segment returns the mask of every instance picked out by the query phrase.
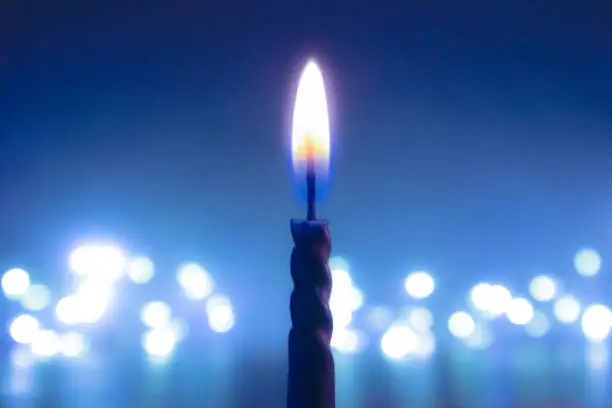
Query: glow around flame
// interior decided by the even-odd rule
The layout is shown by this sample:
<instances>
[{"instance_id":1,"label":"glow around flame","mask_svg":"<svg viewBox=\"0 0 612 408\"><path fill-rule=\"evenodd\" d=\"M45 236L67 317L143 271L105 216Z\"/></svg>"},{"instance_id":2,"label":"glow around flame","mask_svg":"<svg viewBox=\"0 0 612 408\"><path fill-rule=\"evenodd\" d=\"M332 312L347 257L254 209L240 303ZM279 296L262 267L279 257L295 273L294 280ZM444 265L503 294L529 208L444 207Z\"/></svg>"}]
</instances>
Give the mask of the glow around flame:
<instances>
[{"instance_id":1,"label":"glow around flame","mask_svg":"<svg viewBox=\"0 0 612 408\"><path fill-rule=\"evenodd\" d=\"M309 61L303 71L300 80L297 91L293 115L292 138L292 158L295 171L300 172L305 171L306 163L309 159L314 160L317 170L326 174L329 170L330 152L330 138L329 119L323 75L317 64L313 61Z\"/></svg>"}]
</instances>

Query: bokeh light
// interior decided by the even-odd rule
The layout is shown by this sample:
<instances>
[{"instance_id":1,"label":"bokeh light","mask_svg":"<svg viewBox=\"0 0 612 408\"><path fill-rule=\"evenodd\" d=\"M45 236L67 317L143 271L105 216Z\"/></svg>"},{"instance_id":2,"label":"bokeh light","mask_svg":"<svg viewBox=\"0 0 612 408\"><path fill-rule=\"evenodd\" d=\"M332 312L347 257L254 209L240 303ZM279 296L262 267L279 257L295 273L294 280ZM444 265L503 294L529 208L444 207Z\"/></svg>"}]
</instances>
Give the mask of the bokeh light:
<instances>
[{"instance_id":1,"label":"bokeh light","mask_svg":"<svg viewBox=\"0 0 612 408\"><path fill-rule=\"evenodd\" d=\"M206 314L210 315L214 309L221 306L232 307L232 304L230 300L227 296L220 294L215 294L207 299L205 306L205 310Z\"/></svg>"},{"instance_id":2,"label":"bokeh light","mask_svg":"<svg viewBox=\"0 0 612 408\"><path fill-rule=\"evenodd\" d=\"M331 257L328 263L330 270L338 269L341 270L348 271L349 269L349 263L345 258L338 256L334 256L332 257Z\"/></svg>"},{"instance_id":3,"label":"bokeh light","mask_svg":"<svg viewBox=\"0 0 612 408\"><path fill-rule=\"evenodd\" d=\"M361 309L364 303L364 294L360 289L353 286L347 290L347 298L346 296L347 305L353 312Z\"/></svg>"},{"instance_id":4,"label":"bokeh light","mask_svg":"<svg viewBox=\"0 0 612 408\"><path fill-rule=\"evenodd\" d=\"M451 315L448 321L448 328L452 335L458 338L466 338L474 332L475 328L475 322L472 316L468 313L464 311L458 311Z\"/></svg>"},{"instance_id":5,"label":"bokeh light","mask_svg":"<svg viewBox=\"0 0 612 408\"><path fill-rule=\"evenodd\" d=\"M24 270L19 268L15 268L7 271L2 277L1 282L1 286L5 296L8 298L16 298L25 294L30 286L30 277L28 273Z\"/></svg>"},{"instance_id":6,"label":"bokeh light","mask_svg":"<svg viewBox=\"0 0 612 408\"><path fill-rule=\"evenodd\" d=\"M485 312L489 309L492 302L491 297L491 289L492 285L485 283L479 283L473 287L470 293L470 299L474 307L480 311Z\"/></svg>"},{"instance_id":7,"label":"bokeh light","mask_svg":"<svg viewBox=\"0 0 612 408\"><path fill-rule=\"evenodd\" d=\"M408 325L393 325L385 332L381 340L381 349L384 355L394 360L398 360L404 358L417 349L419 337Z\"/></svg>"},{"instance_id":8,"label":"bokeh light","mask_svg":"<svg viewBox=\"0 0 612 408\"><path fill-rule=\"evenodd\" d=\"M470 299L473 306L487 317L492 318L503 315L508 309L512 300L512 294L505 286L498 284L480 283L473 287L470 293Z\"/></svg>"},{"instance_id":9,"label":"bokeh light","mask_svg":"<svg viewBox=\"0 0 612 408\"><path fill-rule=\"evenodd\" d=\"M560 323L565 324L570 324L576 322L580 316L581 310L581 304L574 296L570 295L565 295L556 300L554 306L553 311L556 318Z\"/></svg>"},{"instance_id":10,"label":"bokeh light","mask_svg":"<svg viewBox=\"0 0 612 408\"><path fill-rule=\"evenodd\" d=\"M609 308L603 305L598 304L587 307L582 316L581 322L581 326L584 334L589 341L596 342L604 341L608 336L612 328L612 313Z\"/></svg>"},{"instance_id":11,"label":"bokeh light","mask_svg":"<svg viewBox=\"0 0 612 408\"><path fill-rule=\"evenodd\" d=\"M130 260L127 265L127 275L130 280L137 284L145 284L149 282L153 278L154 274L154 264L152 260L146 257L137 257Z\"/></svg>"},{"instance_id":12,"label":"bokeh light","mask_svg":"<svg viewBox=\"0 0 612 408\"><path fill-rule=\"evenodd\" d=\"M408 310L407 320L408 324L418 333L426 333L432 328L433 324L433 313L428 309L424 307L415 307Z\"/></svg>"},{"instance_id":13,"label":"bokeh light","mask_svg":"<svg viewBox=\"0 0 612 408\"><path fill-rule=\"evenodd\" d=\"M418 299L423 299L428 297L434 292L435 288L435 282L433 278L429 273L422 271L417 271L407 276L404 282L404 287L407 294L411 297Z\"/></svg>"},{"instance_id":14,"label":"bokeh light","mask_svg":"<svg viewBox=\"0 0 612 408\"><path fill-rule=\"evenodd\" d=\"M170 323L169 327L174 331L176 339L180 341L186 338L189 332L189 325L187 321L183 318L174 318Z\"/></svg>"},{"instance_id":15,"label":"bokeh light","mask_svg":"<svg viewBox=\"0 0 612 408\"><path fill-rule=\"evenodd\" d=\"M389 307L381 306L375 306L368 309L366 313L366 322L370 329L374 331L383 331L387 329L391 324L393 320L394 316L393 312Z\"/></svg>"},{"instance_id":16,"label":"bokeh light","mask_svg":"<svg viewBox=\"0 0 612 408\"><path fill-rule=\"evenodd\" d=\"M167 326L170 323L172 316L171 308L167 303L159 301L155 301L147 304L142 308L141 315L141 320L146 327L153 328L159 328Z\"/></svg>"},{"instance_id":17,"label":"bokeh light","mask_svg":"<svg viewBox=\"0 0 612 408\"><path fill-rule=\"evenodd\" d=\"M11 349L10 362L12 367L15 367L19 369L26 369L31 367L36 363L36 358L33 354L30 347L28 345L18 344Z\"/></svg>"},{"instance_id":18,"label":"bokeh light","mask_svg":"<svg viewBox=\"0 0 612 408\"><path fill-rule=\"evenodd\" d=\"M69 257L69 266L72 272L78 276L85 277L96 280L113 282L118 280L124 275L126 267L126 257L122 249L118 246L110 244L89 244L78 247L72 251Z\"/></svg>"},{"instance_id":19,"label":"bokeh light","mask_svg":"<svg viewBox=\"0 0 612 408\"><path fill-rule=\"evenodd\" d=\"M352 279L347 269L333 268L335 269L331 269L332 287L343 289L350 288L353 284Z\"/></svg>"},{"instance_id":20,"label":"bokeh light","mask_svg":"<svg viewBox=\"0 0 612 408\"><path fill-rule=\"evenodd\" d=\"M217 333L225 333L229 331L234 327L235 321L235 316L230 301L226 302L220 303L209 308L210 310L208 314L208 322L211 329L212 330Z\"/></svg>"},{"instance_id":21,"label":"bokeh light","mask_svg":"<svg viewBox=\"0 0 612 408\"><path fill-rule=\"evenodd\" d=\"M86 340L84 335L80 333L76 332L68 332L60 335L60 342L59 351L63 356L71 358L82 357L86 352Z\"/></svg>"},{"instance_id":22,"label":"bokeh light","mask_svg":"<svg viewBox=\"0 0 612 408\"><path fill-rule=\"evenodd\" d=\"M508 308L507 313L508 320L514 324L519 325L525 325L531 321L534 315L534 310L532 305L527 299L523 298L516 298L512 299Z\"/></svg>"},{"instance_id":23,"label":"bokeh light","mask_svg":"<svg viewBox=\"0 0 612 408\"><path fill-rule=\"evenodd\" d=\"M21 269L12 269L3 274L2 287L6 297L18 299L22 307L32 313L18 315L9 323L8 332L16 344L10 359L25 367L58 355L74 360L94 353L96 344L89 337L91 328L80 325L99 323L115 305L122 313L127 302L120 296L124 287L118 279L125 274L135 284L145 284L153 278L155 265L151 258L137 257L126 259L123 251L115 246L81 246L71 254L72 283L77 290L59 297L54 306L55 324L49 325L60 332L43 327L47 322L45 313L38 321L38 314L50 304L52 296L46 285L31 283L29 274ZM438 337L434 335L434 319L439 313L436 304L418 305L418 301L429 297L436 291L436 282L429 273L422 271L412 273L404 279L403 286L410 299L402 298L406 304L395 310L387 306L371 306L350 272L350 265L345 259L337 257L330 261L332 284L330 303L334 324L331 346L336 354L356 355L365 351L371 336L377 336L382 354L391 361L427 359L436 351ZM561 294L560 281L547 275L534 276L528 285L529 293L535 302L551 302L551 307L538 303L537 311L527 298L515 297L505 285L482 282L471 288L465 309L452 313L446 322L449 332L464 347L475 350L485 349L493 343L496 327L503 327L503 322L493 321L495 317L505 315L510 323L524 327L525 336L541 338L552 329L552 317L565 325L579 322L585 337L592 343L602 343L607 339L612 328L612 312L604 305L592 305L581 315L581 303L570 294ZM210 331L220 334L230 332L236 326L236 313L229 297L216 292L216 285L210 273L199 264L188 262L178 266L176 278L179 288L187 299L204 302L192 303L198 325L207 324ZM171 357L179 342L188 336L191 316L177 318L168 302L155 301L144 304L139 313L144 327L141 342L145 353L152 358L165 361ZM588 276L600 268L601 259L582 252L579 269ZM92 266L93 259L107 266ZM112 259L101 259L104 252ZM61 330L73 325L67 333Z\"/></svg>"},{"instance_id":24,"label":"bokeh light","mask_svg":"<svg viewBox=\"0 0 612 408\"><path fill-rule=\"evenodd\" d=\"M486 312L493 317L502 315L507 312L511 305L512 299L512 295L509 289L502 285L497 284L490 287L489 294L489 299L490 303L488 308Z\"/></svg>"},{"instance_id":25,"label":"bokeh light","mask_svg":"<svg viewBox=\"0 0 612 408\"><path fill-rule=\"evenodd\" d=\"M23 344L31 344L36 338L40 330L40 322L34 317L28 314L23 314L13 319L9 326L9 331L10 335L15 342Z\"/></svg>"},{"instance_id":26,"label":"bokeh light","mask_svg":"<svg viewBox=\"0 0 612 408\"><path fill-rule=\"evenodd\" d=\"M75 324L80 322L80 316L81 312L79 300L76 295L69 295L60 299L57 303L55 309L55 313L58 320L62 323L70 325Z\"/></svg>"},{"instance_id":27,"label":"bokeh light","mask_svg":"<svg viewBox=\"0 0 612 408\"><path fill-rule=\"evenodd\" d=\"M359 288L355 286L353 279L346 269L331 269L332 285L332 289L329 303L332 314L334 324L334 328L338 330L347 328L353 320L353 316L356 311L362 308L365 300L362 292ZM349 265L343 262L343 264L346 268Z\"/></svg>"},{"instance_id":28,"label":"bokeh light","mask_svg":"<svg viewBox=\"0 0 612 408\"><path fill-rule=\"evenodd\" d=\"M490 328L485 325L480 324L476 324L470 334L466 336L461 338L461 340L466 347L470 349L476 350L480 350L488 348L493 342L494 337L492 332Z\"/></svg>"},{"instance_id":29,"label":"bokeh light","mask_svg":"<svg viewBox=\"0 0 612 408\"><path fill-rule=\"evenodd\" d=\"M51 330L40 330L31 345L32 353L37 356L44 357L52 357L56 355L60 352L61 348L61 341L59 335L55 332Z\"/></svg>"},{"instance_id":30,"label":"bokeh light","mask_svg":"<svg viewBox=\"0 0 612 408\"><path fill-rule=\"evenodd\" d=\"M22 305L26 310L34 312L36 311L40 311L48 307L51 301L51 294L49 290L45 285L39 284L35 284L30 286L20 299Z\"/></svg>"},{"instance_id":31,"label":"bokeh light","mask_svg":"<svg viewBox=\"0 0 612 408\"><path fill-rule=\"evenodd\" d=\"M79 323L88 323L90 324L100 322L107 313L109 309L113 294L113 288L107 282L99 281L83 280L80 283L75 295L77 300L79 313L78 320Z\"/></svg>"},{"instance_id":32,"label":"bokeh light","mask_svg":"<svg viewBox=\"0 0 612 408\"><path fill-rule=\"evenodd\" d=\"M410 355L423 359L428 359L434 352L436 348L436 342L433 333L428 331L426 332L417 333L417 343L415 348Z\"/></svg>"},{"instance_id":33,"label":"bokeh light","mask_svg":"<svg viewBox=\"0 0 612 408\"><path fill-rule=\"evenodd\" d=\"M193 263L188 263L180 267L177 273L177 280L184 293L185 297L192 300L201 300L206 298L212 294L214 290L214 280L208 271L200 265Z\"/></svg>"},{"instance_id":34,"label":"bokeh light","mask_svg":"<svg viewBox=\"0 0 612 408\"><path fill-rule=\"evenodd\" d=\"M331 347L343 354L351 355L361 351L363 344L363 335L354 330L347 328L339 328L333 331L331 342Z\"/></svg>"},{"instance_id":35,"label":"bokeh light","mask_svg":"<svg viewBox=\"0 0 612 408\"><path fill-rule=\"evenodd\" d=\"M148 355L155 357L167 357L171 355L175 349L177 342L176 333L170 328L166 327L162 327L149 330L143 335L142 344L145 351Z\"/></svg>"},{"instance_id":36,"label":"bokeh light","mask_svg":"<svg viewBox=\"0 0 612 408\"><path fill-rule=\"evenodd\" d=\"M533 314L533 318L525 325L525 329L528 335L532 337L541 337L547 334L550 329L550 323L548 318L542 311L538 311Z\"/></svg>"},{"instance_id":37,"label":"bokeh light","mask_svg":"<svg viewBox=\"0 0 612 408\"><path fill-rule=\"evenodd\" d=\"M584 248L577 252L574 259L574 266L577 272L581 275L586 277L590 277L595 275L599 273L601 266L602 261L600 254L596 250L589 248Z\"/></svg>"},{"instance_id":38,"label":"bokeh light","mask_svg":"<svg viewBox=\"0 0 612 408\"><path fill-rule=\"evenodd\" d=\"M557 292L557 285L554 279L548 276L542 275L540 276L536 276L531 282L529 288L530 293L533 298L534 299L541 302L547 302L552 300L556 296Z\"/></svg>"}]
</instances>

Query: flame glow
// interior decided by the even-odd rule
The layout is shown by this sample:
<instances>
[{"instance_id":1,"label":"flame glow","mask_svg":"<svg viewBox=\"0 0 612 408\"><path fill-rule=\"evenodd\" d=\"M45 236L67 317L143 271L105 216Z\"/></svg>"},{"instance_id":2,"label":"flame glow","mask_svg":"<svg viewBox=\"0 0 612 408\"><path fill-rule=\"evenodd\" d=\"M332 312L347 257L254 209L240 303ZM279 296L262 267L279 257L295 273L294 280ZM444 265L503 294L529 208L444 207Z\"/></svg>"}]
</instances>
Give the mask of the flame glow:
<instances>
[{"instance_id":1,"label":"flame glow","mask_svg":"<svg viewBox=\"0 0 612 408\"><path fill-rule=\"evenodd\" d=\"M303 70L298 87L296 97L293 115L292 140L292 158L295 171L300 173L305 171L307 161L313 159L318 172L328 173L330 158L330 138L329 119L324 82L322 72L314 61L310 61Z\"/></svg>"}]
</instances>

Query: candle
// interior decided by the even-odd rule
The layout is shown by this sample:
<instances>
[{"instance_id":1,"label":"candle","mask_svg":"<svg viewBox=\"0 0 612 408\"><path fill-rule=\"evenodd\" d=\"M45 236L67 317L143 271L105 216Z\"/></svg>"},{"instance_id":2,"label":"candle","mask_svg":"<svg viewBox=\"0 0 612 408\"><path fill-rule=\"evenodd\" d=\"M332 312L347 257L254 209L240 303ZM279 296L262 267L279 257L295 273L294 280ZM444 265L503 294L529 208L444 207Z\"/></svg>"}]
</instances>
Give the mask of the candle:
<instances>
[{"instance_id":1,"label":"candle","mask_svg":"<svg viewBox=\"0 0 612 408\"><path fill-rule=\"evenodd\" d=\"M294 170L297 175L304 175L307 183L307 220L291 220L291 231L294 242L290 266L294 287L290 297L291 327L289 335L289 362L287 408L334 408L335 404L334 362L330 346L333 324L329 303L332 282L328 264L331 248L331 241L327 222L316 220L316 185L317 175L327 175L329 167L330 147L329 119L322 72L314 61L309 61L304 70L298 86L294 111L292 133L292 158Z\"/></svg>"}]
</instances>

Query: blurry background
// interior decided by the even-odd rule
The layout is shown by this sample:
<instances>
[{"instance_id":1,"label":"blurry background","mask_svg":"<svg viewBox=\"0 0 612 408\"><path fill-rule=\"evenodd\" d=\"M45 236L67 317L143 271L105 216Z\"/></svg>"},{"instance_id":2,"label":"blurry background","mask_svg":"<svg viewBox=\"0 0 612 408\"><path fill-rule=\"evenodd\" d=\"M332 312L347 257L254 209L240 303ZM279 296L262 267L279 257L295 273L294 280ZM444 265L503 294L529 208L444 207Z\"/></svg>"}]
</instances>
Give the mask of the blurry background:
<instances>
[{"instance_id":1,"label":"blurry background","mask_svg":"<svg viewBox=\"0 0 612 408\"><path fill-rule=\"evenodd\" d=\"M292 191L288 147L295 82L306 57L316 56L326 75L333 134L331 197L320 213L331 220L335 256L335 300L338 406L496 406L606 406L607 336L610 327L609 268L611 209L612 97L612 11L605 1L573 6L556 2L388 2L332 3L270 2L109 2L3 3L0 9L0 218L0 267L7 272L3 279L3 397L6 406L33 406L44 399L56 406L284 406L291 238L287 221L305 212Z\"/></svg>"}]
</instances>

